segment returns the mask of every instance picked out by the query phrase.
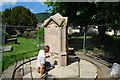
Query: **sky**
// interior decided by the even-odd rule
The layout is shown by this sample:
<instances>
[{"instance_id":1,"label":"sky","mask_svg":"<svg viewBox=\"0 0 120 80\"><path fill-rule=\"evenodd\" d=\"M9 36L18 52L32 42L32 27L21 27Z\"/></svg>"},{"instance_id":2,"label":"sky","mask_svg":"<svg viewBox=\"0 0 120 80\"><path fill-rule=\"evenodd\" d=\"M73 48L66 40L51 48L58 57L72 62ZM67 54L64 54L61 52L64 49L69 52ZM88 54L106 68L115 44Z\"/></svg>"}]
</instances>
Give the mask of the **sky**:
<instances>
[{"instance_id":1,"label":"sky","mask_svg":"<svg viewBox=\"0 0 120 80\"><path fill-rule=\"evenodd\" d=\"M32 13L42 13L42 12L50 12L45 10L48 10L53 7L49 7L42 2L37 2L37 1L36 2L33 2L33 1L30 2L30 1L27 1L27 0L26 1L25 0L21 2L16 0L16 1L12 0L11 2L7 2L7 0L4 0L4 2L2 2L2 4L0 3L1 8L0 11L4 11L6 8L11 8L16 6L24 6L26 8L30 9L30 10ZM10 0L9 1L10 1ZM25 1L25 2L24 2Z\"/></svg>"}]
</instances>

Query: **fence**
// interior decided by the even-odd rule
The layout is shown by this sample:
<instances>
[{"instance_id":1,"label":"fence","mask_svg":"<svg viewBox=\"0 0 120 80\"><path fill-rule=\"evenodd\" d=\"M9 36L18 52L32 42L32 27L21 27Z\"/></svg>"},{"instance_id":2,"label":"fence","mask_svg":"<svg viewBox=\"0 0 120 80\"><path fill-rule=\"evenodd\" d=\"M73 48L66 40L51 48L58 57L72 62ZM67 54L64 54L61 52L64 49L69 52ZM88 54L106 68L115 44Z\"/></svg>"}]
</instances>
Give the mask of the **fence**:
<instances>
[{"instance_id":1,"label":"fence","mask_svg":"<svg viewBox=\"0 0 120 80\"><path fill-rule=\"evenodd\" d=\"M1 59L0 64L0 76L1 78L1 74L11 65L14 65L14 68L12 73L13 77L11 78L14 78L14 75L18 67L23 66L21 65L32 60L35 60L30 57L32 57L37 56L38 52L38 50L42 48L40 44L43 44L43 40L42 42L41 40L44 35L43 34L43 29L39 31L38 31L36 35L37 39L33 39L32 41L28 41L30 39L26 39L28 38L24 36L25 37L20 36L20 38L21 40L22 42L20 43L18 42L20 41L19 39L17 44L9 44L10 47L11 46L13 47L13 51L9 52L4 52L2 48L5 43L5 40L6 30L11 31L7 29L9 28L10 29L15 29L13 30L24 28L22 29L34 28L30 26L14 26L4 25L0 25L0 53L1 51L0 57L0 61ZM19 44L25 44L26 41L23 41L25 39L21 39L21 38L24 38L30 43L26 44L26 46L22 45L24 47L25 47L22 53L22 50L20 53L19 51L17 52L14 51L14 49L19 48L15 46L18 45L19 47ZM19 38L16 36L11 36L14 37ZM31 46L33 47L27 48L28 45L28 47ZM23 42L24 42L25 43L21 43ZM7 46L8 46L8 44L6 45ZM21 47L20 50L22 49ZM24 71L23 74L24 76ZM31 50L33 51L30 51Z\"/></svg>"},{"instance_id":2,"label":"fence","mask_svg":"<svg viewBox=\"0 0 120 80\"><path fill-rule=\"evenodd\" d=\"M3 61L3 65L2 69L4 72L5 68L6 70L9 65L10 67L10 65L15 63L17 66L17 62L21 60L27 59L32 57L37 56L39 48L38 50L31 51L23 53L15 54L13 55L3 56L3 60L1 61Z\"/></svg>"},{"instance_id":3,"label":"fence","mask_svg":"<svg viewBox=\"0 0 120 80\"><path fill-rule=\"evenodd\" d=\"M23 67L24 64L29 62L29 66L30 65L28 70L31 70L29 71L32 75L31 62L32 60L36 60L36 57L34 56L37 56L39 49L36 50L27 52L13 55L5 56L3 56L3 68L2 66L3 71L8 67L6 66L14 65L14 68L12 69L11 70L12 73L11 74L9 77L10 79L14 79L16 75L16 71L21 67L22 67L22 74L21 72L22 77L16 77L18 78L22 78L25 74L24 65ZM7 77L2 77L4 79Z\"/></svg>"},{"instance_id":4,"label":"fence","mask_svg":"<svg viewBox=\"0 0 120 80\"><path fill-rule=\"evenodd\" d=\"M84 37L86 36L82 35L80 34L82 33L76 33L78 34L73 34L69 36L68 37L68 47L71 47L75 49L76 51L83 52L83 51L89 53L94 56L102 59L108 62L113 64L113 63L117 62L115 63L120 63L119 60L120 62L120 53L119 55L120 49L120 43L119 45L120 41L120 36L111 36L107 35L101 36L97 35L89 36L87 34L85 39Z\"/></svg>"}]
</instances>

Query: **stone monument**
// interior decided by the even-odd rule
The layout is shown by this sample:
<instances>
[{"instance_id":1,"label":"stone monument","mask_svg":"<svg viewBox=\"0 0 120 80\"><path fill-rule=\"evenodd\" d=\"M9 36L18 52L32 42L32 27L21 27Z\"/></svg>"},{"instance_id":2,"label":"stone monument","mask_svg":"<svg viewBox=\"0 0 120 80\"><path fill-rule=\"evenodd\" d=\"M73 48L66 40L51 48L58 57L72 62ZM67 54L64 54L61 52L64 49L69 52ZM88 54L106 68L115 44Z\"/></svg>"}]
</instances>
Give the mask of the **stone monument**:
<instances>
[{"instance_id":1,"label":"stone monument","mask_svg":"<svg viewBox=\"0 0 120 80\"><path fill-rule=\"evenodd\" d=\"M66 41L67 35L67 25L68 17L64 17L62 16L58 13L56 14L53 16L52 16L45 20L43 25L45 28L45 35L44 33L45 39L44 37L45 41L45 45L49 45L50 47L50 52L56 54L54 53L58 54L58 62L57 62L59 66L66 66L67 64L67 54L66 50L67 46L67 39Z\"/></svg>"}]
</instances>

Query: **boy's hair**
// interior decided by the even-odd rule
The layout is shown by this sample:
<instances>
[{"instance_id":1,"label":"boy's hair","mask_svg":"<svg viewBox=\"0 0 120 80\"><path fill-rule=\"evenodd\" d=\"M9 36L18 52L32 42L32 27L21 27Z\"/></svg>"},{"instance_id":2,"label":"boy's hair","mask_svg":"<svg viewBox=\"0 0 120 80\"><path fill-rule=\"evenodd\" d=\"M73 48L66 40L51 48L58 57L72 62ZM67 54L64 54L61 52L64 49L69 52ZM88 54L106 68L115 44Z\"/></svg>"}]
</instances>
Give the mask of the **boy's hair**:
<instances>
[{"instance_id":1,"label":"boy's hair","mask_svg":"<svg viewBox=\"0 0 120 80\"><path fill-rule=\"evenodd\" d=\"M44 50L49 50L50 48L47 44L44 48Z\"/></svg>"}]
</instances>

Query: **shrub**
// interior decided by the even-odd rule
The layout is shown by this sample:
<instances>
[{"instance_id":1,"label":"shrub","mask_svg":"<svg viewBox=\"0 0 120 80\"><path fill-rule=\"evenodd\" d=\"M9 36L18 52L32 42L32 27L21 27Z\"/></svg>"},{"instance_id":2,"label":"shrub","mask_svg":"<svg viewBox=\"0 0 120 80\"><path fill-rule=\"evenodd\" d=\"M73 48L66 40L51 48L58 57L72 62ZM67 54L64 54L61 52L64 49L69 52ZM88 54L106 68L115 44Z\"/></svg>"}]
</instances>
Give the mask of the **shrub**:
<instances>
[{"instance_id":1,"label":"shrub","mask_svg":"<svg viewBox=\"0 0 120 80\"><path fill-rule=\"evenodd\" d=\"M44 28L40 28L38 32L38 36L40 37L44 36Z\"/></svg>"},{"instance_id":2,"label":"shrub","mask_svg":"<svg viewBox=\"0 0 120 80\"><path fill-rule=\"evenodd\" d=\"M23 31L25 32L21 35L24 37L30 36L29 35L30 32L26 30L27 31Z\"/></svg>"},{"instance_id":3,"label":"shrub","mask_svg":"<svg viewBox=\"0 0 120 80\"><path fill-rule=\"evenodd\" d=\"M41 41L45 40L44 39L44 28L40 28L39 32L38 30L38 36L37 34L38 38L40 38Z\"/></svg>"}]
</instances>

